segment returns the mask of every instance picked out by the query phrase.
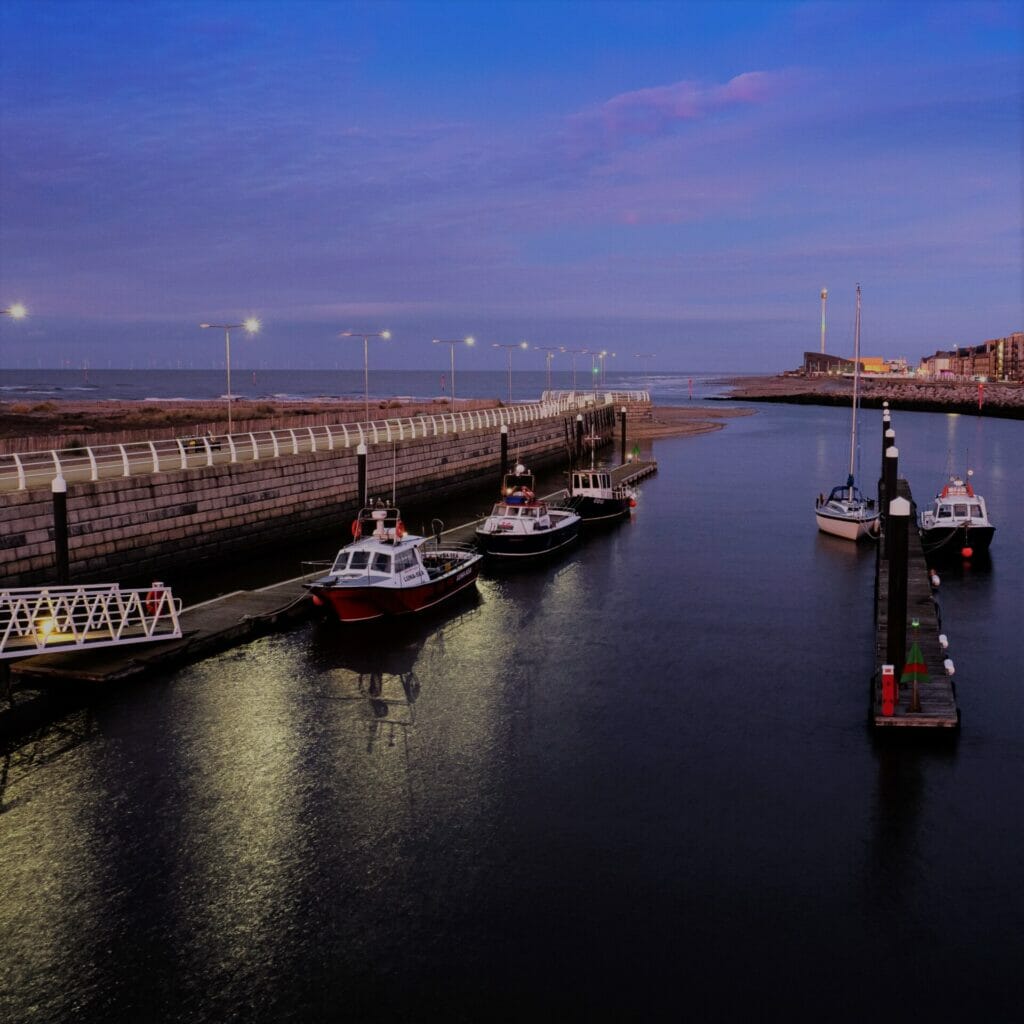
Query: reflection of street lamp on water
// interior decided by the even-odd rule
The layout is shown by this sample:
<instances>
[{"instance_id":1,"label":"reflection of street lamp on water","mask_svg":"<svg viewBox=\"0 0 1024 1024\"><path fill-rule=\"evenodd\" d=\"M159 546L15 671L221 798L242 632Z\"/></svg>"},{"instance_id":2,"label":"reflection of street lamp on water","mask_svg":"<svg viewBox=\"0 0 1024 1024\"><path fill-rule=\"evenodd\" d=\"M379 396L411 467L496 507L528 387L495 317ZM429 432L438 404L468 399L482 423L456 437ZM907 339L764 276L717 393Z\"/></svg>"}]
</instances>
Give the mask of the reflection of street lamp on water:
<instances>
[{"instance_id":1,"label":"reflection of street lamp on water","mask_svg":"<svg viewBox=\"0 0 1024 1024\"><path fill-rule=\"evenodd\" d=\"M241 323L233 324L224 324L202 323L198 325L203 329L222 329L225 333L226 367L227 381L228 434L233 433L231 378L230 347L230 330L235 329L245 329L250 335L258 332L260 328L260 322L257 318L251 317Z\"/></svg>"},{"instance_id":2,"label":"reflection of street lamp on water","mask_svg":"<svg viewBox=\"0 0 1024 1024\"><path fill-rule=\"evenodd\" d=\"M386 331L367 333L350 331L340 332L339 337L358 337L363 339L364 353L364 404L365 422L369 422L368 405L368 339L372 337L387 340L391 338L390 331Z\"/></svg>"},{"instance_id":3,"label":"reflection of street lamp on water","mask_svg":"<svg viewBox=\"0 0 1024 1024\"><path fill-rule=\"evenodd\" d=\"M451 357L450 368L451 390L451 400L452 410L454 410L456 396L455 389L455 372L454 353L456 344L464 344L470 347L475 344L475 340L472 336L459 339L433 339L433 344L448 344L450 347Z\"/></svg>"},{"instance_id":4,"label":"reflection of street lamp on water","mask_svg":"<svg viewBox=\"0 0 1024 1024\"><path fill-rule=\"evenodd\" d=\"M510 344L492 343L492 347L502 348L507 350L508 356L508 395L509 405L512 405L512 351L515 349L521 349L525 350L529 348L528 342L524 341L514 344Z\"/></svg>"}]
</instances>

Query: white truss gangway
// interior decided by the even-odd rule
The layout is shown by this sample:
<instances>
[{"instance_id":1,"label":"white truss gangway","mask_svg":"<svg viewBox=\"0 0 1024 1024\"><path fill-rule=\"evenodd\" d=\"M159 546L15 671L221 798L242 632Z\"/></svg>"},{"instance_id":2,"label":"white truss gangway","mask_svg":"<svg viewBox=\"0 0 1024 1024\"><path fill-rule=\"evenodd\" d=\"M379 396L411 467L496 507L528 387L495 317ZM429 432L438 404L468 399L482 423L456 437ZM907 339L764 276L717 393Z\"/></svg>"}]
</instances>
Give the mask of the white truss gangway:
<instances>
[{"instance_id":1,"label":"white truss gangway","mask_svg":"<svg viewBox=\"0 0 1024 1024\"><path fill-rule=\"evenodd\" d=\"M0 589L0 660L51 652L117 646L181 638L180 602L173 597L171 590L158 585L140 589L123 589L117 583L9 589Z\"/></svg>"}]
</instances>

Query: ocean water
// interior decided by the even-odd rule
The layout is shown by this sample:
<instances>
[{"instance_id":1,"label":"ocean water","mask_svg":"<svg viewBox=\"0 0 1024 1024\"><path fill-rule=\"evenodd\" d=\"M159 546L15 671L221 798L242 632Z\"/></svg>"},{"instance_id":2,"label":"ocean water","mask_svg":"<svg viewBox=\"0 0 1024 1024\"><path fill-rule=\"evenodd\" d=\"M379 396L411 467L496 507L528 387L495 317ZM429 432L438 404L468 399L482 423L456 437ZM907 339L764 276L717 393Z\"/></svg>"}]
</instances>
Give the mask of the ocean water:
<instances>
[{"instance_id":1,"label":"ocean water","mask_svg":"<svg viewBox=\"0 0 1024 1024\"><path fill-rule=\"evenodd\" d=\"M226 397L227 389L224 370L0 370L0 401L24 402L109 400L138 401L214 400ZM319 399L357 400L364 397L366 384L362 370L232 370L231 392L235 398L257 401ZM620 372L606 368L604 380L592 379L590 368L580 365L575 375L566 370L552 370L550 381L552 389L649 390L668 404L721 392L723 375L703 373L668 373ZM448 371L416 370L370 370L368 384L370 400L398 397L430 398L450 397L452 385ZM456 398L493 398L508 401L510 389L509 375L503 371L461 371L456 368ZM511 378L511 395L514 402L536 401L549 382L546 371L515 370Z\"/></svg>"},{"instance_id":2,"label":"ocean water","mask_svg":"<svg viewBox=\"0 0 1024 1024\"><path fill-rule=\"evenodd\" d=\"M1018 1019L1024 897L1018 861L1024 838L1024 692L1019 638L1024 591L1019 423L894 411L901 466L920 502L969 461L998 528L989 562L943 568L939 595L964 716L959 737L874 737L866 726L871 668L873 552L815 532L813 497L846 477L849 419L842 409L765 405L714 434L649 442L660 470L642 484L635 518L543 568L481 578L475 596L427 620L353 632L320 620L103 696L5 749L0 764L0 1016L13 1021L221 1021L679 1019L726 1021L780 1017L848 1021L906 1016L933 1021ZM873 490L881 454L880 415L862 415L862 479Z\"/></svg>"}]
</instances>

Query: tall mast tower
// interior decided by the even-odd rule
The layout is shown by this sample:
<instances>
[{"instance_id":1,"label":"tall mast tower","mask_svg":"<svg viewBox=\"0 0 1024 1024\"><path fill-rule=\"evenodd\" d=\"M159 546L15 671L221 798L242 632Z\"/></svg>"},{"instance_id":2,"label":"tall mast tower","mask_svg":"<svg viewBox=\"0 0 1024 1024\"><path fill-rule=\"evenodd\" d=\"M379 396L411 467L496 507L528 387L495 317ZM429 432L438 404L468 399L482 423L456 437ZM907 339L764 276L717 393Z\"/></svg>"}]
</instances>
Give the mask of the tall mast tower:
<instances>
[{"instance_id":1,"label":"tall mast tower","mask_svg":"<svg viewBox=\"0 0 1024 1024\"><path fill-rule=\"evenodd\" d=\"M822 288L820 293L821 303L821 354L825 355L826 306L826 302L828 293L826 288Z\"/></svg>"}]
</instances>

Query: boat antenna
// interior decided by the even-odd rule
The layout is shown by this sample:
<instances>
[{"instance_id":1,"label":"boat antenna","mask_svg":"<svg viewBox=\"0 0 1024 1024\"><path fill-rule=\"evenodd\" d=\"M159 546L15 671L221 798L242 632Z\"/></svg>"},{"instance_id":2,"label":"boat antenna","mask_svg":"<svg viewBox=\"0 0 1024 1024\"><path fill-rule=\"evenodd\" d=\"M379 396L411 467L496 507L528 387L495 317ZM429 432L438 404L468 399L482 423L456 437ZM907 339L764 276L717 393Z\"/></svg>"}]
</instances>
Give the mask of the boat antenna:
<instances>
[{"instance_id":1,"label":"boat antenna","mask_svg":"<svg viewBox=\"0 0 1024 1024\"><path fill-rule=\"evenodd\" d=\"M395 507L396 503L396 481L397 459L397 443L393 441L393 461L392 484L392 507Z\"/></svg>"}]
</instances>

